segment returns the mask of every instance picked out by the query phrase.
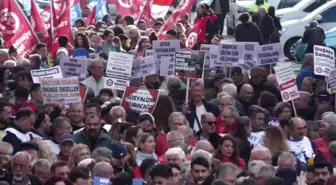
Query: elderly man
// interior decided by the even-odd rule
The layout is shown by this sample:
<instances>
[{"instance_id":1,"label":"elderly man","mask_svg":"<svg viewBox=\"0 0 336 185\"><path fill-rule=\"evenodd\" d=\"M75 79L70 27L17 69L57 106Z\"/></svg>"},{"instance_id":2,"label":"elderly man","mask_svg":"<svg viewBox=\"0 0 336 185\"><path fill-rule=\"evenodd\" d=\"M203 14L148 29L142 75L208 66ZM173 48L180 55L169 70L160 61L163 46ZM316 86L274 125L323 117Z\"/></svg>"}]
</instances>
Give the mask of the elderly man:
<instances>
[{"instance_id":1,"label":"elderly man","mask_svg":"<svg viewBox=\"0 0 336 185\"><path fill-rule=\"evenodd\" d=\"M268 164L264 165L260 168L260 169L256 177L257 179L258 184L265 184L267 180L273 177L275 177L276 173L276 169L271 165L266 165Z\"/></svg>"},{"instance_id":2,"label":"elderly man","mask_svg":"<svg viewBox=\"0 0 336 185\"><path fill-rule=\"evenodd\" d=\"M94 166L92 172L94 177L95 176L102 177L110 179L114 177L115 176L113 168L111 164L107 162L103 161L98 163Z\"/></svg>"},{"instance_id":3,"label":"elderly man","mask_svg":"<svg viewBox=\"0 0 336 185\"><path fill-rule=\"evenodd\" d=\"M206 113L201 116L202 129L203 128L202 132L198 134L198 139L201 140L207 140L211 142L212 146L214 146L216 150L217 149L219 142L219 141L221 138L221 136L216 133L216 117L211 113Z\"/></svg>"},{"instance_id":4,"label":"elderly man","mask_svg":"<svg viewBox=\"0 0 336 185\"><path fill-rule=\"evenodd\" d=\"M313 88L314 78L310 77L305 77L302 82L302 86L301 90L304 91L311 93L313 93Z\"/></svg>"},{"instance_id":5,"label":"elderly man","mask_svg":"<svg viewBox=\"0 0 336 185\"><path fill-rule=\"evenodd\" d=\"M228 185L235 185L237 178L237 173L238 171L237 166L234 165L230 163L226 163L224 164L220 164L217 168L216 172L215 173L215 178L218 179L219 179L228 183Z\"/></svg>"},{"instance_id":6,"label":"elderly man","mask_svg":"<svg viewBox=\"0 0 336 185\"><path fill-rule=\"evenodd\" d=\"M89 65L89 69L91 73L91 76L85 79L82 83L86 86L91 88L94 92L95 96L98 96L100 91L100 90L104 88L105 81L104 72L104 59L99 57L94 59L93 59Z\"/></svg>"},{"instance_id":7,"label":"elderly man","mask_svg":"<svg viewBox=\"0 0 336 185\"><path fill-rule=\"evenodd\" d=\"M121 106L113 106L110 110L110 112L109 112L106 124L105 123L103 127L108 133L112 127L112 124L115 123L122 123L126 122L126 113L125 109Z\"/></svg>"},{"instance_id":8,"label":"elderly man","mask_svg":"<svg viewBox=\"0 0 336 185\"><path fill-rule=\"evenodd\" d=\"M175 148L171 148L166 151L165 156L165 160L168 164L169 163L175 164L181 167L182 163L186 161L186 156L184 152L181 148L177 147Z\"/></svg>"},{"instance_id":9,"label":"elderly man","mask_svg":"<svg viewBox=\"0 0 336 185\"><path fill-rule=\"evenodd\" d=\"M265 112L263 108L257 105L253 105L249 107L248 112L248 117L252 128L252 132L250 137L249 138L250 143L256 146L263 146L263 142L264 132L263 126L265 117Z\"/></svg>"},{"instance_id":10,"label":"elderly man","mask_svg":"<svg viewBox=\"0 0 336 185\"><path fill-rule=\"evenodd\" d=\"M224 107L223 110L222 112L221 110L221 115L216 118L216 133L221 134L235 133L236 130L238 125L239 113L237 109L233 106L227 105L229 106L227 106L220 105Z\"/></svg>"},{"instance_id":11,"label":"elderly man","mask_svg":"<svg viewBox=\"0 0 336 185\"><path fill-rule=\"evenodd\" d=\"M11 158L13 154L14 150L11 144L10 144L6 142L0 142L0 156L2 156L2 159L0 161L0 168L6 168L7 163L8 163Z\"/></svg>"},{"instance_id":12,"label":"elderly man","mask_svg":"<svg viewBox=\"0 0 336 185\"><path fill-rule=\"evenodd\" d=\"M201 140L197 142L195 146L191 152L192 157L194 153L199 150L203 150L213 155L215 154L215 150L211 143L209 141L205 140Z\"/></svg>"},{"instance_id":13,"label":"elderly man","mask_svg":"<svg viewBox=\"0 0 336 185\"><path fill-rule=\"evenodd\" d=\"M166 136L165 140L164 137L156 138L158 139L156 145L157 154L160 156L165 154L165 152L169 149L167 148L171 148L173 144L174 143L178 141L184 141L184 138L182 133L178 131L170 131Z\"/></svg>"},{"instance_id":14,"label":"elderly man","mask_svg":"<svg viewBox=\"0 0 336 185\"><path fill-rule=\"evenodd\" d=\"M136 26L132 25L127 27L129 27L128 35L127 35L130 39L131 40L130 45L130 49L133 50L135 49L138 43L138 39L140 38L140 31Z\"/></svg>"},{"instance_id":15,"label":"elderly man","mask_svg":"<svg viewBox=\"0 0 336 185\"><path fill-rule=\"evenodd\" d=\"M247 112L250 105L252 105L251 99L252 99L254 92L253 87L249 84L246 84L242 85L242 86L240 90L238 98L237 96L237 101L239 101L242 105L244 109L245 112Z\"/></svg>"},{"instance_id":16,"label":"elderly man","mask_svg":"<svg viewBox=\"0 0 336 185\"><path fill-rule=\"evenodd\" d=\"M189 127L188 125L183 125L179 127L178 128L177 132L178 130L181 134L182 133L184 139L184 143L188 146L188 150L191 151L196 144L197 142L197 138L195 137L194 136L193 132Z\"/></svg>"},{"instance_id":17,"label":"elderly man","mask_svg":"<svg viewBox=\"0 0 336 185\"><path fill-rule=\"evenodd\" d=\"M187 124L187 122L186 118L184 114L180 112L172 112L168 118L168 122L170 130L173 131L177 130L179 127Z\"/></svg>"},{"instance_id":18,"label":"elderly man","mask_svg":"<svg viewBox=\"0 0 336 185\"><path fill-rule=\"evenodd\" d=\"M256 146L258 147L254 147L251 152L249 161L252 162L250 161L255 161L257 160L262 161L266 164L267 164L271 165L272 163L272 158L270 150L268 148L260 146Z\"/></svg>"},{"instance_id":19,"label":"elderly man","mask_svg":"<svg viewBox=\"0 0 336 185\"><path fill-rule=\"evenodd\" d=\"M267 77L267 83L273 85L277 87L278 86L276 78L276 75L274 74L269 74Z\"/></svg>"},{"instance_id":20,"label":"elderly man","mask_svg":"<svg viewBox=\"0 0 336 185\"><path fill-rule=\"evenodd\" d=\"M295 99L294 103L295 103L297 114L298 116L303 118L306 120L313 120L316 110L315 108L308 106L310 105L311 95L309 92L303 91L301 91L299 92L300 96L299 98Z\"/></svg>"},{"instance_id":21,"label":"elderly man","mask_svg":"<svg viewBox=\"0 0 336 185\"><path fill-rule=\"evenodd\" d=\"M293 154L289 152L284 152L280 154L278 158L277 167L278 165L279 169L284 168L288 168L296 170L297 160Z\"/></svg>"}]
</instances>

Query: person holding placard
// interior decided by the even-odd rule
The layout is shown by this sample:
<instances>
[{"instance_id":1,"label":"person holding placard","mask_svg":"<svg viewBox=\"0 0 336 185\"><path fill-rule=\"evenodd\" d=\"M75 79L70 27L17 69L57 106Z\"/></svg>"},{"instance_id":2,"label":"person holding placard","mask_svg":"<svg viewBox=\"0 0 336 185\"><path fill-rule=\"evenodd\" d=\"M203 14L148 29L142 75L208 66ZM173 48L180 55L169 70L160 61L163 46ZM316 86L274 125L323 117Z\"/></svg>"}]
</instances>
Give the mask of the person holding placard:
<instances>
[{"instance_id":1,"label":"person holding placard","mask_svg":"<svg viewBox=\"0 0 336 185\"><path fill-rule=\"evenodd\" d=\"M91 73L91 76L85 79L82 83L87 87L91 88L94 92L95 96L99 95L100 90L104 88L105 81L104 72L104 59L98 57L91 61L91 63L88 68Z\"/></svg>"}]
</instances>

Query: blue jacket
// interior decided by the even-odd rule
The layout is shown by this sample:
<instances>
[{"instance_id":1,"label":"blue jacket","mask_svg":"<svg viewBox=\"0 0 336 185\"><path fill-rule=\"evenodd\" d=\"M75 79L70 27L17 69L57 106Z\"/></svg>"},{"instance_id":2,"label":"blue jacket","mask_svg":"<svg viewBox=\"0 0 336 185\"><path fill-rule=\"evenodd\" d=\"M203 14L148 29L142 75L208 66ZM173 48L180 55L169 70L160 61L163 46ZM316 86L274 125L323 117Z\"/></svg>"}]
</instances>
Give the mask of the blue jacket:
<instances>
[{"instance_id":1,"label":"blue jacket","mask_svg":"<svg viewBox=\"0 0 336 185\"><path fill-rule=\"evenodd\" d=\"M296 78L296 82L299 90L301 90L302 83L304 78L307 77L312 77L313 79L314 75L312 70L307 68L303 68L298 74Z\"/></svg>"}]
</instances>

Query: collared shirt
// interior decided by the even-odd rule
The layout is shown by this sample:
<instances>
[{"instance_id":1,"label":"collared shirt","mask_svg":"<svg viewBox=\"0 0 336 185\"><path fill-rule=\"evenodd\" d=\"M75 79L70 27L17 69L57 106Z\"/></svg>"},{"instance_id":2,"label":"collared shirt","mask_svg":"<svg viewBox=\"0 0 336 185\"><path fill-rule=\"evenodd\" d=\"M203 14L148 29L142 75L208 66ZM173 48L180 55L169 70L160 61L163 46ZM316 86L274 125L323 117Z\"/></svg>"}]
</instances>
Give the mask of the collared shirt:
<instances>
[{"instance_id":1,"label":"collared shirt","mask_svg":"<svg viewBox=\"0 0 336 185\"><path fill-rule=\"evenodd\" d=\"M32 185L31 182L30 178L29 177L28 175L28 181L26 185ZM12 184L13 185L17 185L15 182L14 178L13 177Z\"/></svg>"}]
</instances>

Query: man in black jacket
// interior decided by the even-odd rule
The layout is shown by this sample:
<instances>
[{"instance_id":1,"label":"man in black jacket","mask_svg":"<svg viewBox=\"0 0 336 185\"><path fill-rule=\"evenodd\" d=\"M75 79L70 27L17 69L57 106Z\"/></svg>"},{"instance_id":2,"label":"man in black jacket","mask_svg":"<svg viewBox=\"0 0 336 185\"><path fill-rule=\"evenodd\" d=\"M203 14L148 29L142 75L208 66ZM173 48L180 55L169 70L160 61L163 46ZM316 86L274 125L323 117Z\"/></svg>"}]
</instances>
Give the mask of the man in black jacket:
<instances>
[{"instance_id":1,"label":"man in black jacket","mask_svg":"<svg viewBox=\"0 0 336 185\"><path fill-rule=\"evenodd\" d=\"M202 127L203 129L201 133L199 133L199 137L198 140L208 140L213 146L216 150L218 147L219 141L221 138L221 136L216 133L216 117L211 113L204 113L206 114L202 114L201 119Z\"/></svg>"},{"instance_id":2,"label":"man in black jacket","mask_svg":"<svg viewBox=\"0 0 336 185\"><path fill-rule=\"evenodd\" d=\"M223 34L224 22L226 15L230 10L230 5L228 0L213 0L210 7L214 12L214 13L217 17L217 22L219 30L221 37Z\"/></svg>"}]
</instances>

